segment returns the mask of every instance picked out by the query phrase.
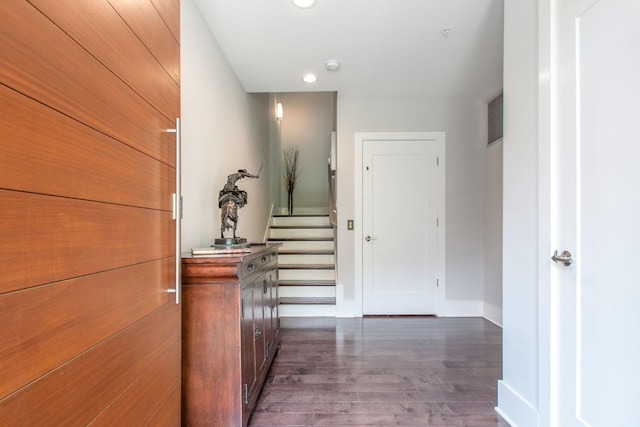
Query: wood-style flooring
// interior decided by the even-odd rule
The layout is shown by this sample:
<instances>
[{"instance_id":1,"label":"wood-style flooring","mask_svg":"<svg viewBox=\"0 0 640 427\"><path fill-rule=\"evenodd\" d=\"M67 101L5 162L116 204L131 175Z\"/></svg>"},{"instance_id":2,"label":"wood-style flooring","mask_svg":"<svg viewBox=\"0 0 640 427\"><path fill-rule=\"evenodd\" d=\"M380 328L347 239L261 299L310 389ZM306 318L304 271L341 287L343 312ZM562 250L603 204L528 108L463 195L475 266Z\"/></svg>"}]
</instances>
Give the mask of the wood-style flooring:
<instances>
[{"instance_id":1,"label":"wood-style flooring","mask_svg":"<svg viewBox=\"0 0 640 427\"><path fill-rule=\"evenodd\" d=\"M501 329L488 321L478 318L394 317L367 317L362 319L282 318L281 348L274 362L249 423L249 427L338 426L429 426L452 427L509 427L495 412L496 382L501 376Z\"/></svg>"}]
</instances>

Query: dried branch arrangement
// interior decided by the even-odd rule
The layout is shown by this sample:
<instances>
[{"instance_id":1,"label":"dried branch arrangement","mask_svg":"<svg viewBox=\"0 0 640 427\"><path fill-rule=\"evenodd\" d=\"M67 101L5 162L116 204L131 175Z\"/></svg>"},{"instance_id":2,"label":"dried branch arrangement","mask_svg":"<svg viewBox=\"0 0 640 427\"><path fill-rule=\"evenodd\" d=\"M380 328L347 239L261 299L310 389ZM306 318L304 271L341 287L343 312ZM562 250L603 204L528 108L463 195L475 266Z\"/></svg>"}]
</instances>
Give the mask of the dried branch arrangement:
<instances>
[{"instance_id":1,"label":"dried branch arrangement","mask_svg":"<svg viewBox=\"0 0 640 427\"><path fill-rule=\"evenodd\" d=\"M288 147L283 150L284 165L283 176L288 194L288 203L289 215L293 215L293 194L297 180L298 168L299 150L294 147Z\"/></svg>"}]
</instances>

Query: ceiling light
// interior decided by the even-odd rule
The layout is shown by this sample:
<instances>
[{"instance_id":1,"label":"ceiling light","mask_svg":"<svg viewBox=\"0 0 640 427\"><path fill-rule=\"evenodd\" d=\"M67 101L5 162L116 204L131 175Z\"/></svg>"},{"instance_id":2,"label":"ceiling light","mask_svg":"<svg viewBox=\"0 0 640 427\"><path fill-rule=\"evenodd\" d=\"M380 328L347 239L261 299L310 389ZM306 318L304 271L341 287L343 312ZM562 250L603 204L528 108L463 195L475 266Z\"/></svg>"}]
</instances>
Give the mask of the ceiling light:
<instances>
[{"instance_id":1,"label":"ceiling light","mask_svg":"<svg viewBox=\"0 0 640 427\"><path fill-rule=\"evenodd\" d=\"M316 3L316 0L292 0L293 4L297 7L302 8L304 9L313 7Z\"/></svg>"},{"instance_id":2,"label":"ceiling light","mask_svg":"<svg viewBox=\"0 0 640 427\"><path fill-rule=\"evenodd\" d=\"M337 71L340 67L340 63L336 60L328 60L325 64L327 70L332 71Z\"/></svg>"},{"instance_id":3,"label":"ceiling light","mask_svg":"<svg viewBox=\"0 0 640 427\"><path fill-rule=\"evenodd\" d=\"M310 73L303 76L302 79L305 83L313 83L317 82L318 78L316 75Z\"/></svg>"}]
</instances>

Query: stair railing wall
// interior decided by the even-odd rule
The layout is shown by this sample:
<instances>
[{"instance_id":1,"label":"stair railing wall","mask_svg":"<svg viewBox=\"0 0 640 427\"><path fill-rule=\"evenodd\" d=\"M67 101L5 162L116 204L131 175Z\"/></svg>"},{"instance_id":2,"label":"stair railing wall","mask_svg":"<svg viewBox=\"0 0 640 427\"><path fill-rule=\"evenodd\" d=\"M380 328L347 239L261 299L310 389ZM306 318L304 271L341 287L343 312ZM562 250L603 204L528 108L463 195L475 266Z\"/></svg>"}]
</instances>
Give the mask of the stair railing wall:
<instances>
[{"instance_id":1,"label":"stair railing wall","mask_svg":"<svg viewBox=\"0 0 640 427\"><path fill-rule=\"evenodd\" d=\"M337 227L337 220L336 197L335 193L336 179L336 171L331 169L330 163L327 167L328 169L328 182L329 216L329 221L332 226Z\"/></svg>"}]
</instances>

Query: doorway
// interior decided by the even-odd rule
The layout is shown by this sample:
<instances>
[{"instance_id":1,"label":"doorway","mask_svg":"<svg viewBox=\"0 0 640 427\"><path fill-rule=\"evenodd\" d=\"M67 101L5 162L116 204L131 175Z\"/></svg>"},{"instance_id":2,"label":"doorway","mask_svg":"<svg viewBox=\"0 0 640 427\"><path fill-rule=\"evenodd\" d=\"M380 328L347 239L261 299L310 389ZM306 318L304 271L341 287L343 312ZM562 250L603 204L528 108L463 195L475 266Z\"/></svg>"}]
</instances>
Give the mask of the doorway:
<instances>
[{"instance_id":1,"label":"doorway","mask_svg":"<svg viewBox=\"0 0 640 427\"><path fill-rule=\"evenodd\" d=\"M445 228L444 202L445 176L445 134L441 132L426 132L414 133L399 132L395 133L356 133L356 185L356 200L361 203L357 210L356 221L361 224L356 233L356 291L361 300L362 314L438 314L439 301L443 299L445 282L444 278Z\"/></svg>"}]
</instances>

